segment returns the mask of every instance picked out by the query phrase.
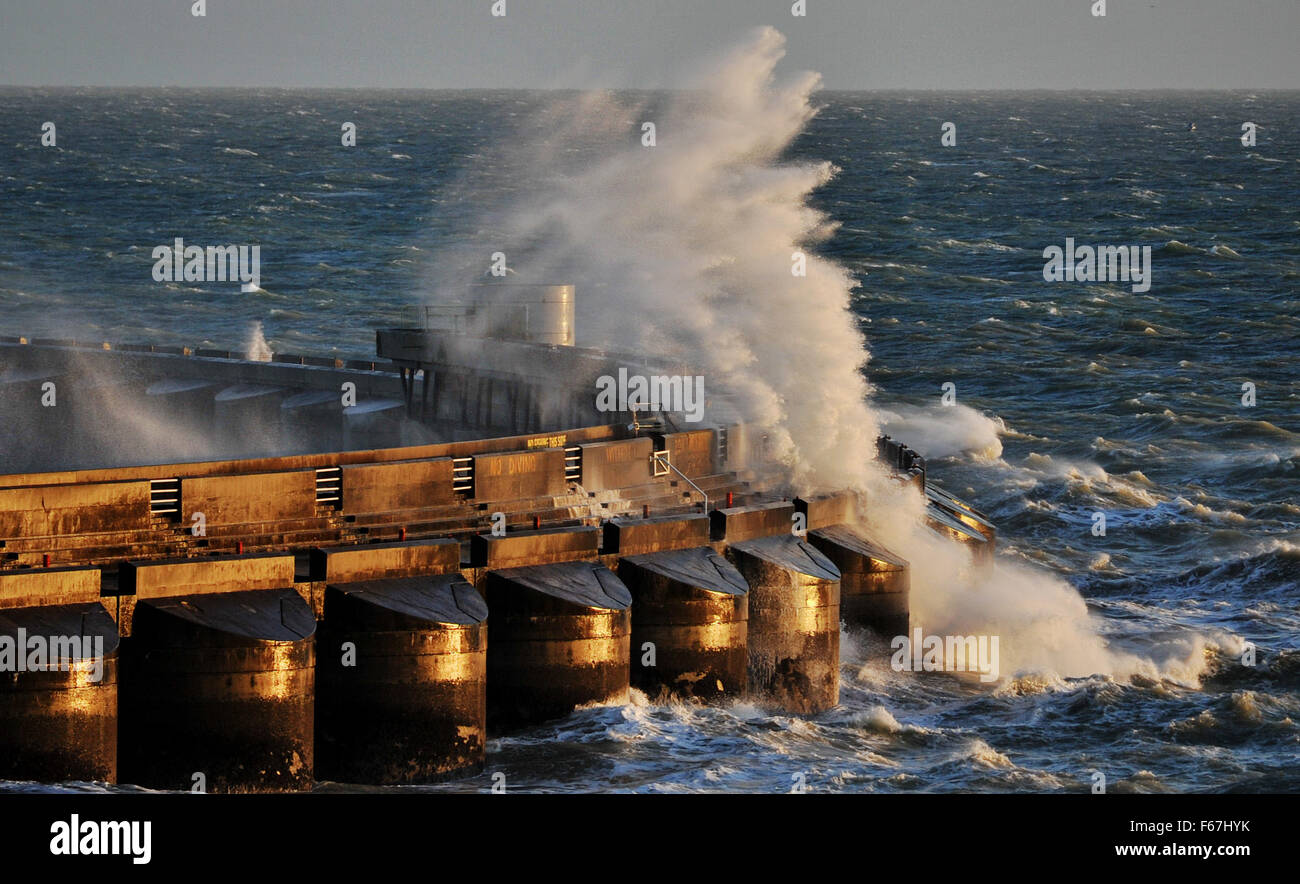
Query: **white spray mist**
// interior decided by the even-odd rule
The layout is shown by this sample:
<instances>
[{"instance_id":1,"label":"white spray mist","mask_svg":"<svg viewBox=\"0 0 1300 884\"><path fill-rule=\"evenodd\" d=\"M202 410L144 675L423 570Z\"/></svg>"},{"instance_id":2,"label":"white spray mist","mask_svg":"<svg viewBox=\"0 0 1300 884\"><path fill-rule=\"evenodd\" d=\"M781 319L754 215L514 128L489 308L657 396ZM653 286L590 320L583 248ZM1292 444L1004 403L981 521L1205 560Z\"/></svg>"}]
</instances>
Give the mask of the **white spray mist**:
<instances>
[{"instance_id":1,"label":"white spray mist","mask_svg":"<svg viewBox=\"0 0 1300 884\"><path fill-rule=\"evenodd\" d=\"M1004 673L1044 669L1064 676L1162 674L1157 663L1110 651L1077 591L1055 577L1003 560L990 576L972 571L966 551L925 528L923 500L888 480L873 458L880 425L863 372L869 356L849 304L854 281L846 268L812 251L835 227L807 201L837 171L827 163L791 162L782 154L813 117L818 76L807 73L779 83L774 76L786 42L776 30L766 27L706 71L689 90L656 105L596 91L554 101L492 166L533 189L525 196L487 209L478 226L484 236L438 254L428 283L434 297L462 298L465 284L481 277L488 253L503 250L520 280L577 285L579 345L673 355L700 367L709 390L725 389L748 421L769 435L769 455L789 468L792 485L803 493L847 488L864 492L869 503L864 527L913 562L913 622L931 632L1000 634ZM945 408L943 418L962 417L956 438L981 430L987 457L1001 454L995 424L978 416ZM1197 645L1169 673L1193 678L1203 665ZM925 425L915 414L889 413L891 421ZM644 121L655 122L655 146L643 142ZM806 258L806 275L794 274L795 252Z\"/></svg>"}]
</instances>

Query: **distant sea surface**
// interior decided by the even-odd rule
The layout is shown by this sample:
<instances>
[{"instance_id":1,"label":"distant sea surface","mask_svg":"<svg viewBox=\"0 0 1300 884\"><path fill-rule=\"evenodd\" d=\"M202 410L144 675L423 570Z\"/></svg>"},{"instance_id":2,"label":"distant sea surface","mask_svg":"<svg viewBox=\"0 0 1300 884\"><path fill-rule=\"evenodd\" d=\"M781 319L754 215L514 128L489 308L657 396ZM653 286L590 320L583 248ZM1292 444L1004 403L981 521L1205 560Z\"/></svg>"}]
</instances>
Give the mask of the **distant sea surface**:
<instances>
[{"instance_id":1,"label":"distant sea surface","mask_svg":"<svg viewBox=\"0 0 1300 884\"><path fill-rule=\"evenodd\" d=\"M932 405L951 381L961 402L1000 421L997 444L930 447L931 476L987 511L999 525L1002 554L1035 562L1070 581L1115 640L1188 631L1230 633L1258 647L1253 668L1219 653L1198 685L1092 678L1015 679L995 691L939 675L893 673L877 640L851 631L844 637L841 706L806 720L744 704L712 709L648 703L581 710L567 719L491 743L488 771L506 771L509 788L561 791L788 791L800 774L812 791L1086 791L1093 770L1106 770L1111 791L1300 791L1300 288L1300 94L924 94L820 93L823 109L790 151L797 157L832 161L840 171L815 200L841 227L823 248L857 275L854 303L873 355L867 372L885 406ZM420 298L431 255L476 237L477 208L454 183L544 98L521 93L5 90L0 93L0 334L241 349L255 321L275 352L372 356L374 328L396 324ZM260 244L263 292L241 292L236 284L154 283L151 251L181 235L189 245ZM1156 283L1144 294L1123 283L1044 282L1042 250L1068 236L1085 245L1151 245ZM486 200L531 183L476 171ZM435 788L474 791L491 786L489 775ZM957 146L940 147L940 126L958 120ZM357 147L339 146L342 122L358 124ZM56 123L57 147L40 146L42 122ZM1244 121L1258 124L1256 146L1240 143ZM1091 534L1096 511L1109 514L1106 537ZM1242 404L1243 384L1254 384L1255 406Z\"/></svg>"}]
</instances>

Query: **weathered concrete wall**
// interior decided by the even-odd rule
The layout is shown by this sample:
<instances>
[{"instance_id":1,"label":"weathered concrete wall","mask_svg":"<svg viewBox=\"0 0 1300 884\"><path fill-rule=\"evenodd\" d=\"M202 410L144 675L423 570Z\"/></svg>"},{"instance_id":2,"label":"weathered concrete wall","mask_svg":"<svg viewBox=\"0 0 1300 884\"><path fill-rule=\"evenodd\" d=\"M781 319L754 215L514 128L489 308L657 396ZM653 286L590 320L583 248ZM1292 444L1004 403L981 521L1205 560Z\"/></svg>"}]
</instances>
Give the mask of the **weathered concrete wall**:
<instances>
[{"instance_id":1,"label":"weathered concrete wall","mask_svg":"<svg viewBox=\"0 0 1300 884\"><path fill-rule=\"evenodd\" d=\"M662 437L664 449L669 451L669 461L686 475L693 478L716 473L715 458L716 443L713 429L700 429L666 434Z\"/></svg>"},{"instance_id":2,"label":"weathered concrete wall","mask_svg":"<svg viewBox=\"0 0 1300 884\"><path fill-rule=\"evenodd\" d=\"M564 453L562 447L538 450L476 455L473 460L474 470L474 495L476 499L493 500L507 500L560 495L566 492Z\"/></svg>"},{"instance_id":3,"label":"weathered concrete wall","mask_svg":"<svg viewBox=\"0 0 1300 884\"><path fill-rule=\"evenodd\" d=\"M761 537L791 533L795 509L792 502L779 501L748 506L715 509L710 515L712 522L712 536L714 540L734 543Z\"/></svg>"},{"instance_id":4,"label":"weathered concrete wall","mask_svg":"<svg viewBox=\"0 0 1300 884\"><path fill-rule=\"evenodd\" d=\"M0 539L52 535L66 535L117 530L142 530L150 525L150 483L137 481L69 485L5 488L0 489Z\"/></svg>"},{"instance_id":5,"label":"weathered concrete wall","mask_svg":"<svg viewBox=\"0 0 1300 884\"><path fill-rule=\"evenodd\" d=\"M460 545L454 539L440 538L429 540L330 548L313 548L310 553L310 578L312 582L326 582L340 584L377 580L384 578L447 574L458 570L460 566Z\"/></svg>"},{"instance_id":6,"label":"weathered concrete wall","mask_svg":"<svg viewBox=\"0 0 1300 884\"><path fill-rule=\"evenodd\" d=\"M96 568L69 568L0 573L0 609L8 609L35 606L98 603L101 595L101 571Z\"/></svg>"},{"instance_id":7,"label":"weathered concrete wall","mask_svg":"<svg viewBox=\"0 0 1300 884\"><path fill-rule=\"evenodd\" d=\"M208 526L240 524L309 518L315 514L316 498L314 471L289 472L189 478L181 479L181 505L182 522L188 525L196 511L204 514Z\"/></svg>"},{"instance_id":8,"label":"weathered concrete wall","mask_svg":"<svg viewBox=\"0 0 1300 884\"><path fill-rule=\"evenodd\" d=\"M620 437L626 428L616 425L599 425L568 430L562 433L491 438L479 438L453 442L356 451L335 451L264 458L167 463L156 465L54 471L0 475L0 489L61 484L118 482L136 480L214 476L308 470L356 464L384 463L443 457L464 457L494 453L533 450L539 447L549 448Z\"/></svg>"},{"instance_id":9,"label":"weathered concrete wall","mask_svg":"<svg viewBox=\"0 0 1300 884\"><path fill-rule=\"evenodd\" d=\"M595 526L514 532L501 536L477 535L471 539L471 560L473 567L501 569L519 566L592 559L597 556L600 532Z\"/></svg>"},{"instance_id":10,"label":"weathered concrete wall","mask_svg":"<svg viewBox=\"0 0 1300 884\"><path fill-rule=\"evenodd\" d=\"M856 495L850 492L795 498L794 503L796 511L804 514L806 518L805 530L810 531L820 528L851 523L856 520L858 503Z\"/></svg>"},{"instance_id":11,"label":"weathered concrete wall","mask_svg":"<svg viewBox=\"0 0 1300 884\"><path fill-rule=\"evenodd\" d=\"M346 466L342 467L343 511L348 514L389 512L395 510L424 507L453 501L452 478L453 463L451 458Z\"/></svg>"},{"instance_id":12,"label":"weathered concrete wall","mask_svg":"<svg viewBox=\"0 0 1300 884\"><path fill-rule=\"evenodd\" d=\"M273 554L251 556L129 562L122 563L119 573L119 592L136 596L139 600L177 596L292 587L294 580L294 555Z\"/></svg>"},{"instance_id":13,"label":"weathered concrete wall","mask_svg":"<svg viewBox=\"0 0 1300 884\"><path fill-rule=\"evenodd\" d=\"M589 491L623 488L646 484L652 481L650 458L655 446L652 439L644 437L622 440L582 444L582 487Z\"/></svg>"},{"instance_id":14,"label":"weathered concrete wall","mask_svg":"<svg viewBox=\"0 0 1300 884\"><path fill-rule=\"evenodd\" d=\"M603 553L630 556L662 551L707 546L710 541L710 518L703 514L690 514L685 516L674 515L641 519L613 518L604 523L603 529L604 533Z\"/></svg>"}]
</instances>

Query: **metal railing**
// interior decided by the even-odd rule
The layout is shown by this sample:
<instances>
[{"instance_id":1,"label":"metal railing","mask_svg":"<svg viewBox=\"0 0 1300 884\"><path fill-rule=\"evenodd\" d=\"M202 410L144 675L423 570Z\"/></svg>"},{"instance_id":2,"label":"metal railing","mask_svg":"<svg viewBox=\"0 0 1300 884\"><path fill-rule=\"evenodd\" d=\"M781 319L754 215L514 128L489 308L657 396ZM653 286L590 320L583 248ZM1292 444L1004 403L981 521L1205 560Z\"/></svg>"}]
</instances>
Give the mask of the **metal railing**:
<instances>
[{"instance_id":1,"label":"metal railing","mask_svg":"<svg viewBox=\"0 0 1300 884\"><path fill-rule=\"evenodd\" d=\"M565 479L569 482L581 483L582 477L582 450L580 446L573 446L564 448L565 454Z\"/></svg>"},{"instance_id":2,"label":"metal railing","mask_svg":"<svg viewBox=\"0 0 1300 884\"><path fill-rule=\"evenodd\" d=\"M315 478L316 500L317 504L332 504L337 508L341 505L342 495L342 480L340 467L329 467L315 469Z\"/></svg>"},{"instance_id":3,"label":"metal railing","mask_svg":"<svg viewBox=\"0 0 1300 884\"><path fill-rule=\"evenodd\" d=\"M472 497L474 492L474 457L453 458L452 483L453 492L463 497Z\"/></svg>"},{"instance_id":4,"label":"metal railing","mask_svg":"<svg viewBox=\"0 0 1300 884\"><path fill-rule=\"evenodd\" d=\"M152 515L179 515L180 509L180 478L169 478L167 479L156 479L150 481L150 511Z\"/></svg>"},{"instance_id":5,"label":"metal railing","mask_svg":"<svg viewBox=\"0 0 1300 884\"><path fill-rule=\"evenodd\" d=\"M708 494L671 462L667 451L656 451L651 454L653 476L660 476L667 475L670 470L692 487L703 498L704 510L706 514L710 512ZM660 470L662 465L662 473Z\"/></svg>"}]
</instances>

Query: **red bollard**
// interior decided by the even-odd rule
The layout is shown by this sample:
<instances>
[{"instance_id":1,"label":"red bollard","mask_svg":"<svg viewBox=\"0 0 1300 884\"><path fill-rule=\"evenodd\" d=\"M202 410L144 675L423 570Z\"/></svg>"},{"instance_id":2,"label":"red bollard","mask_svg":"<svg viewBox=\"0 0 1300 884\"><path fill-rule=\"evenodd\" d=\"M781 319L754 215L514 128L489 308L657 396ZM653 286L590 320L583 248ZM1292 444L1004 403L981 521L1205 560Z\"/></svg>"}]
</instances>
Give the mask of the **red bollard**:
<instances>
[{"instance_id":1,"label":"red bollard","mask_svg":"<svg viewBox=\"0 0 1300 884\"><path fill-rule=\"evenodd\" d=\"M50 556L47 552L43 557L43 561L44 567L48 568L50 565Z\"/></svg>"},{"instance_id":2,"label":"red bollard","mask_svg":"<svg viewBox=\"0 0 1300 884\"><path fill-rule=\"evenodd\" d=\"M534 515L534 529L540 529L540 515Z\"/></svg>"},{"instance_id":3,"label":"red bollard","mask_svg":"<svg viewBox=\"0 0 1300 884\"><path fill-rule=\"evenodd\" d=\"M399 529L399 541L406 541L407 530L404 526Z\"/></svg>"},{"instance_id":4,"label":"red bollard","mask_svg":"<svg viewBox=\"0 0 1300 884\"><path fill-rule=\"evenodd\" d=\"M733 506L733 492L728 491L727 494L727 507L730 508Z\"/></svg>"},{"instance_id":5,"label":"red bollard","mask_svg":"<svg viewBox=\"0 0 1300 884\"><path fill-rule=\"evenodd\" d=\"M237 550L238 554L243 554L244 550L244 545L243 541L238 541L237 546Z\"/></svg>"}]
</instances>

